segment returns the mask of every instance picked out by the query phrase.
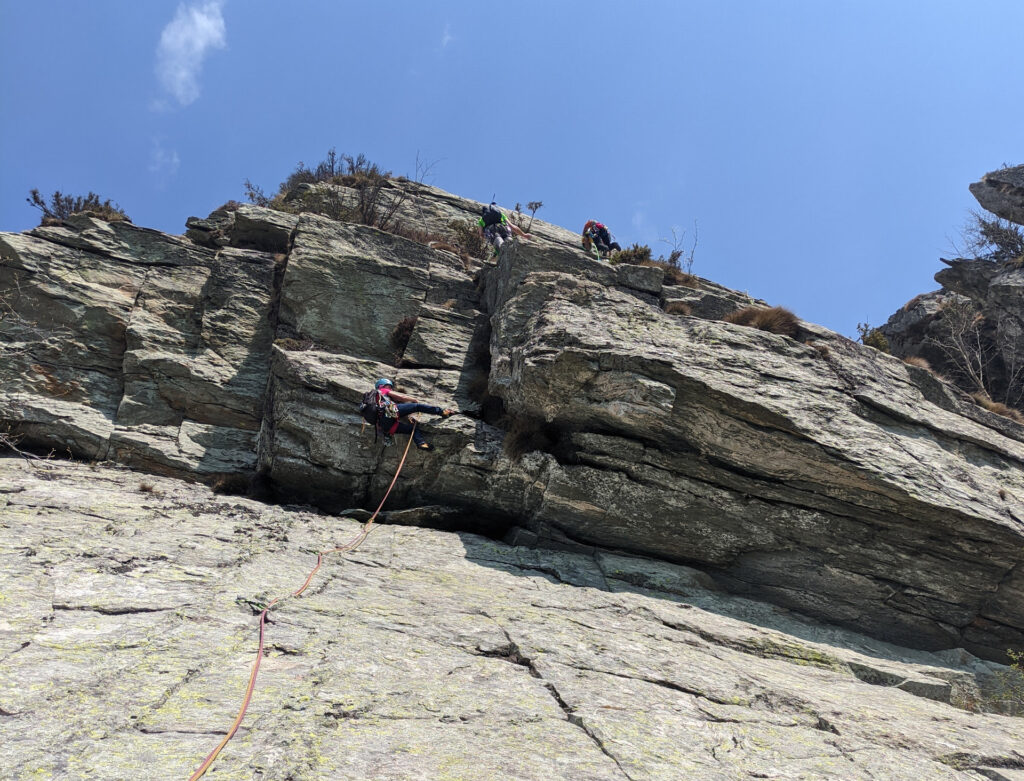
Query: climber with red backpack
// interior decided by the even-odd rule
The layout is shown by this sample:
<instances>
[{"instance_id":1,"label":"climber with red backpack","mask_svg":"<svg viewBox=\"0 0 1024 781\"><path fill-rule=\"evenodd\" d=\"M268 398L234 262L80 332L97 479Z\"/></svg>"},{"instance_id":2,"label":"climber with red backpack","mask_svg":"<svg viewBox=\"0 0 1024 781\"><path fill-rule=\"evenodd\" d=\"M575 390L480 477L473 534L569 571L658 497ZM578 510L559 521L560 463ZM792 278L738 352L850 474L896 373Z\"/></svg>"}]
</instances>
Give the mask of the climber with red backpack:
<instances>
[{"instance_id":1,"label":"climber with red backpack","mask_svg":"<svg viewBox=\"0 0 1024 781\"><path fill-rule=\"evenodd\" d=\"M584 227L582 237L582 243L585 250L589 253L593 244L596 248L599 260L602 254L609 253L613 250L621 250L620 245L614 240L606 226L601 223L594 220L588 220Z\"/></svg>"},{"instance_id":2,"label":"climber with red backpack","mask_svg":"<svg viewBox=\"0 0 1024 781\"><path fill-rule=\"evenodd\" d=\"M429 451L435 449L425 439L417 426L403 417L416 413L434 414L446 419L456 412L452 410L424 404L411 397L394 391L394 384L390 379L381 378L376 381L374 389L364 394L359 410L364 420L375 426L375 439L378 431L382 434L385 447L393 445L393 434L411 434L418 449Z\"/></svg>"},{"instance_id":3,"label":"climber with red backpack","mask_svg":"<svg viewBox=\"0 0 1024 781\"><path fill-rule=\"evenodd\" d=\"M498 256L504 242L511 239L513 235L528 239L530 235L508 220L503 212L497 206L493 200L489 205L482 207L481 217L478 221L479 234L493 247L493 256Z\"/></svg>"}]
</instances>

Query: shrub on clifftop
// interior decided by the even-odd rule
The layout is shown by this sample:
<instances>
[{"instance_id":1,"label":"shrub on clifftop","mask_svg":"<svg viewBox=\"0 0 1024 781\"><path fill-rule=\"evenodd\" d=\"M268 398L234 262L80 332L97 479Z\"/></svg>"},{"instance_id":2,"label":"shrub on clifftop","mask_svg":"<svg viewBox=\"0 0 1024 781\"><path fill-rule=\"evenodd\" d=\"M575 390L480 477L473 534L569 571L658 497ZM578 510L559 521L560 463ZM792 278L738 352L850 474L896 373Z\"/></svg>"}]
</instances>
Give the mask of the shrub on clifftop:
<instances>
[{"instance_id":1,"label":"shrub on clifftop","mask_svg":"<svg viewBox=\"0 0 1024 781\"><path fill-rule=\"evenodd\" d=\"M311 169L300 161L296 168L280 186L276 196L268 197L260 187L247 180L244 184L248 199L256 205L288 212L315 212L339 221L354 222L388 230L394 227L396 214L406 198L404 190L388 185L393 173L384 170L364 156L339 155L332 147L323 160ZM302 184L329 184L354 191L354 195L343 190L332 190L307 199L291 199L293 192Z\"/></svg>"},{"instance_id":2,"label":"shrub on clifftop","mask_svg":"<svg viewBox=\"0 0 1024 781\"><path fill-rule=\"evenodd\" d=\"M108 199L101 201L99 196L91 191L85 196L66 195L57 190L52 194L48 202L42 197L37 187L30 190L30 197L25 200L43 213L40 224L46 224L50 221L61 221L74 214L87 213L109 222L120 221L132 222L122 208Z\"/></svg>"}]
</instances>

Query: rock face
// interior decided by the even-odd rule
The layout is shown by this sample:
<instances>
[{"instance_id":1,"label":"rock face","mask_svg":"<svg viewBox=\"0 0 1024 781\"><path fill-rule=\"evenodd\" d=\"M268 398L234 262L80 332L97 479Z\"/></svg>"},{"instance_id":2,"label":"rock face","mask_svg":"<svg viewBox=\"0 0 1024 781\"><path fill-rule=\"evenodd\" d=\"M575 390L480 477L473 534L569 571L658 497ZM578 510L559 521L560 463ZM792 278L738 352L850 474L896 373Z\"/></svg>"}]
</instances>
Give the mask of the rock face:
<instances>
[{"instance_id":1,"label":"rock face","mask_svg":"<svg viewBox=\"0 0 1024 781\"><path fill-rule=\"evenodd\" d=\"M283 601L269 614L262 663L249 710L238 732L217 759L209 777L281 779L718 779L751 777L865 779L1019 779L1024 771L1020 719L966 711L982 701L998 667L959 651L930 653L901 648L722 592L702 571L609 551L562 552L515 547L472 534L378 525L354 554L327 557L303 596ZM238 712L256 650L258 606L299 588L322 551L351 539L360 527L350 519L260 504L247 498L217 496L201 485L104 466L0 458L0 764L4 778L186 779L220 740Z\"/></svg>"},{"instance_id":2,"label":"rock face","mask_svg":"<svg viewBox=\"0 0 1024 781\"><path fill-rule=\"evenodd\" d=\"M1024 225L1024 165L1006 168L986 174L980 181L971 185L970 190L983 208L1009 221Z\"/></svg>"},{"instance_id":3,"label":"rock face","mask_svg":"<svg viewBox=\"0 0 1024 781\"><path fill-rule=\"evenodd\" d=\"M660 266L610 266L586 257L570 232L536 221L533 239L508 246L496 263L470 268L454 254L366 226L245 207L189 222L189 239L77 217L62 226L0 236L0 290L6 289L16 316L0 322L4 350L0 418L30 444L170 475L239 484L257 475L277 494L332 510L377 504L400 457L362 430L355 404L377 376L394 376L401 391L466 413L446 421L420 421L436 451L413 454L388 502L409 523L483 532L525 545L605 548L701 568L728 590L765 599L827 622L924 650L963 648L994 660L1024 644L1024 426L977 407L947 382L807 322L796 339L720 322L722 314L755 301L701 279L695 289L669 284ZM478 205L411 183L404 211L435 232L454 220L473 220ZM668 314L682 300L692 314ZM404 328L410 337L404 346L392 336Z\"/></svg>"}]
</instances>

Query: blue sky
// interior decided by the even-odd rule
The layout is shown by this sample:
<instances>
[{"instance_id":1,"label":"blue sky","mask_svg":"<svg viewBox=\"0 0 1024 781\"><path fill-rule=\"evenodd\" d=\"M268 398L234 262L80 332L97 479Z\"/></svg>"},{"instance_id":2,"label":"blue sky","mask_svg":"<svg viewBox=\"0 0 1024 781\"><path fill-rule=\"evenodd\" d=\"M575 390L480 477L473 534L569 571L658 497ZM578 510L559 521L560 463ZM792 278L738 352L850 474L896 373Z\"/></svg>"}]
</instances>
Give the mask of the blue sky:
<instances>
[{"instance_id":1,"label":"blue sky","mask_svg":"<svg viewBox=\"0 0 1024 781\"><path fill-rule=\"evenodd\" d=\"M699 232L693 271L853 337L861 320L878 325L912 296L937 287L932 278L975 203L966 187L990 169L1024 162L1024 85L1020 62L1024 4L1018 0L768 0L521 2L515 4L240 0L185 2L157 0L0 0L0 231L32 228L39 216L24 200L31 188L80 194L92 190L119 203L137 224L179 234L188 215L203 215L230 198L242 200L247 177L271 193L300 160L315 165L329 148L366 156L397 174L415 175L417 158L434 164L427 182L466 197L508 205L541 199L539 217L578 231L589 217L606 222L623 245L641 241L666 254L672 230Z\"/></svg>"}]
</instances>

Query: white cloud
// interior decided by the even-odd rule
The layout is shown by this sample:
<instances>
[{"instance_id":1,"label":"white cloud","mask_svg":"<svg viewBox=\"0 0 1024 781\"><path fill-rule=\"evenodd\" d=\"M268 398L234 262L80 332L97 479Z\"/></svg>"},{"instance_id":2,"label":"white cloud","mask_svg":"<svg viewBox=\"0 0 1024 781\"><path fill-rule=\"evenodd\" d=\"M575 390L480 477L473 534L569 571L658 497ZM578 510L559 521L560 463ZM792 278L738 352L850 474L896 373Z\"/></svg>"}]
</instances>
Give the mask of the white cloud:
<instances>
[{"instance_id":1,"label":"white cloud","mask_svg":"<svg viewBox=\"0 0 1024 781\"><path fill-rule=\"evenodd\" d=\"M165 149L160 138L154 138L150 156L149 171L165 179L173 177L177 172L180 166L180 158L176 150L172 149Z\"/></svg>"},{"instance_id":2,"label":"white cloud","mask_svg":"<svg viewBox=\"0 0 1024 781\"><path fill-rule=\"evenodd\" d=\"M204 58L209 50L226 47L226 32L224 20L221 12L222 0L212 0L200 5L180 5L172 21L163 29L156 54L156 73L160 83L182 106L188 105L198 98L200 91L198 78Z\"/></svg>"},{"instance_id":3,"label":"white cloud","mask_svg":"<svg viewBox=\"0 0 1024 781\"><path fill-rule=\"evenodd\" d=\"M443 49L447 48L448 44L455 40L454 36L451 33L451 27L450 23L446 23L445 25L440 44L440 48Z\"/></svg>"}]
</instances>

